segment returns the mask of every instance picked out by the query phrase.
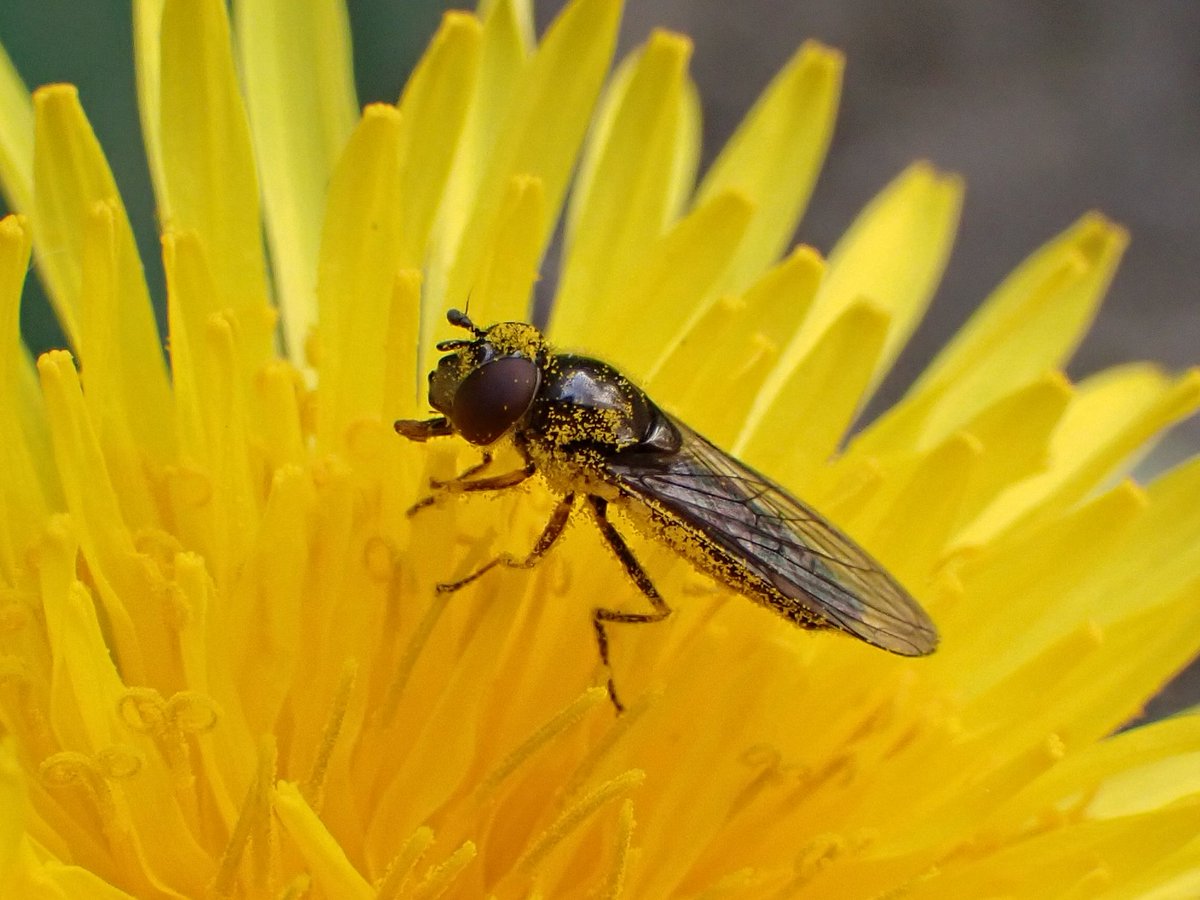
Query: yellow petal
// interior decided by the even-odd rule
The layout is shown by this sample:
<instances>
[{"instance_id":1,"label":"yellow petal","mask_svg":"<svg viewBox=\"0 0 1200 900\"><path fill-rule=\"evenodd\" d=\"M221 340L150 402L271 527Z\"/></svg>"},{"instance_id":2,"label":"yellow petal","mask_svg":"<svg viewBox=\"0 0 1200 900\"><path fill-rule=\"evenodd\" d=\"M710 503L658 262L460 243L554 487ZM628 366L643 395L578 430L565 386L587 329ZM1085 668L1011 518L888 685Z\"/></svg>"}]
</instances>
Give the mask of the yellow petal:
<instances>
[{"instance_id":1,"label":"yellow petal","mask_svg":"<svg viewBox=\"0 0 1200 900\"><path fill-rule=\"evenodd\" d=\"M16 758L16 745L13 736L5 736L0 743L0 877L6 885L15 883L15 870L18 865L20 846L27 828L27 801L24 774Z\"/></svg>"},{"instance_id":2,"label":"yellow petal","mask_svg":"<svg viewBox=\"0 0 1200 900\"><path fill-rule=\"evenodd\" d=\"M1131 524L1097 536L1095 530L1070 536L1056 567L1063 569L1063 559L1071 559L1076 576L1063 585L1063 576L1052 568L1047 579L1051 589L1040 583L1030 590L997 572L992 576L1012 599L1020 591L1019 607L1006 611L1024 623L1005 644L1004 677L976 700L979 715L988 716L1006 708L1015 710L1023 726L1059 731L1071 746L1096 740L1137 712L1141 702L1194 657L1200 645L1200 584L1193 567L1180 562L1181 545L1193 540L1199 514L1192 509L1159 509L1153 502ZM1178 479L1193 486L1200 477L1200 466L1190 465ZM994 663L975 667L972 677L986 678ZM1003 637L999 629L991 629L990 642ZM1071 622L1082 623L1064 635ZM1035 706L1036 718L1028 719Z\"/></svg>"},{"instance_id":3,"label":"yellow petal","mask_svg":"<svg viewBox=\"0 0 1200 900\"><path fill-rule=\"evenodd\" d=\"M30 890L36 890L42 893L26 895L32 897L43 897L47 900L66 900L70 898L85 897L97 900L136 900L135 895L126 892L115 887L85 867L77 865L67 865L53 861L49 861L39 866L34 880L30 885Z\"/></svg>"},{"instance_id":4,"label":"yellow petal","mask_svg":"<svg viewBox=\"0 0 1200 900\"><path fill-rule=\"evenodd\" d=\"M755 428L794 368L834 320L852 303L862 298L871 300L889 317L889 330L869 383L872 388L880 380L922 316L942 272L956 228L962 191L961 182L956 177L940 175L926 164L916 164L905 171L866 207L829 256L826 276L808 319L782 355L779 364L757 399L748 418L749 427Z\"/></svg>"},{"instance_id":5,"label":"yellow petal","mask_svg":"<svg viewBox=\"0 0 1200 900\"><path fill-rule=\"evenodd\" d=\"M713 292L718 278L726 268L744 234L753 209L738 193L719 195L693 211L660 237L625 283L611 293L604 307L597 310L589 325L588 343L604 359L638 380L661 366L684 336L716 298ZM650 307L660 311L653 317L645 315Z\"/></svg>"},{"instance_id":6,"label":"yellow petal","mask_svg":"<svg viewBox=\"0 0 1200 900\"><path fill-rule=\"evenodd\" d=\"M1129 238L1125 231L1097 214L1089 214L1022 264L995 291L922 375L914 390L936 387L953 390L953 396L943 399L944 406L963 405L968 413L1012 387L1046 370L1064 365L1096 313ZM945 409L927 427L952 427L955 416ZM943 425L938 418L951 420Z\"/></svg>"},{"instance_id":7,"label":"yellow petal","mask_svg":"<svg viewBox=\"0 0 1200 900\"><path fill-rule=\"evenodd\" d=\"M643 146L640 158L644 167L677 182L681 168L694 179L695 171L683 164L697 157L692 139L696 137L690 104L695 97L693 83L687 73L693 45L687 36L655 28L646 44L624 58L610 78L596 109L578 169L571 184L572 197L565 218L564 257L570 254L575 240L587 238L580 225L580 215L588 215L591 203L607 204L593 190L608 183L603 174L622 179L633 188L658 190L657 179L641 178L628 170L627 146L634 125L655 130L658 140ZM677 185L668 189L667 220L673 218L692 189L690 182L682 196ZM663 137L673 136L673 161L665 167L661 158Z\"/></svg>"},{"instance_id":8,"label":"yellow petal","mask_svg":"<svg viewBox=\"0 0 1200 900\"><path fill-rule=\"evenodd\" d=\"M1172 597L1170 602L1124 619L1108 629L1086 624L1046 645L1036 656L1028 659L994 686L974 697L964 712L964 721L987 738L998 755L1005 755L1007 747L1047 734L1057 734L1065 752L1089 746L1137 713L1144 697L1150 696L1193 657L1197 649L1194 631L1200 618L1194 612L1199 594L1194 584L1185 596Z\"/></svg>"},{"instance_id":9,"label":"yellow petal","mask_svg":"<svg viewBox=\"0 0 1200 900\"><path fill-rule=\"evenodd\" d=\"M1064 365L1094 316L1128 240L1126 232L1096 214L1089 214L1026 260L994 292L927 369L904 399L860 438L863 449L873 451L882 446L914 442L930 444L1005 393L1046 371Z\"/></svg>"},{"instance_id":10,"label":"yellow petal","mask_svg":"<svg viewBox=\"0 0 1200 900\"><path fill-rule=\"evenodd\" d=\"M1148 595L1159 593L1165 596L1188 582L1195 570L1193 557L1195 528L1200 527L1196 506L1191 502L1195 491L1200 490L1200 462L1195 457L1162 475L1148 486L1147 491L1151 506L1149 512L1134 534L1135 548L1130 552L1133 559L1145 560L1146 566L1124 566L1125 580L1118 589L1131 591L1139 587Z\"/></svg>"},{"instance_id":11,"label":"yellow petal","mask_svg":"<svg viewBox=\"0 0 1200 900\"><path fill-rule=\"evenodd\" d=\"M480 155L471 160L469 181L474 187L484 172L488 150L511 112L522 83L522 75L534 51L536 40L532 0L481 0L478 12L484 24L484 36L481 57L481 68L469 116L471 122L468 131L473 132L472 151Z\"/></svg>"},{"instance_id":12,"label":"yellow petal","mask_svg":"<svg viewBox=\"0 0 1200 900\"><path fill-rule=\"evenodd\" d=\"M1200 369L1190 368L1176 375L1165 375L1154 366L1115 367L1080 382L1078 401L1069 408L1050 450L1057 459L1075 458L1079 470L1070 488L1081 493L1123 465L1131 465L1147 452L1158 433L1193 413L1200 404Z\"/></svg>"},{"instance_id":13,"label":"yellow petal","mask_svg":"<svg viewBox=\"0 0 1200 900\"><path fill-rule=\"evenodd\" d=\"M533 289L542 248L538 242L546 216L544 191L540 180L529 176L514 176L503 204L495 220L494 229L483 238L485 247L472 297L479 295L478 303L472 302L472 310L480 322L525 321L529 316Z\"/></svg>"},{"instance_id":14,"label":"yellow petal","mask_svg":"<svg viewBox=\"0 0 1200 900\"><path fill-rule=\"evenodd\" d=\"M480 23L474 16L459 12L448 12L425 53L407 82L398 104L401 118L399 148L402 177L401 195L404 205L402 222L404 238L399 263L416 268L425 262L428 241L435 217L441 206L455 151L461 138L470 99L475 89L479 72L483 33Z\"/></svg>"},{"instance_id":15,"label":"yellow petal","mask_svg":"<svg viewBox=\"0 0 1200 900\"><path fill-rule=\"evenodd\" d=\"M819 296L810 327L818 334L824 322L833 318L846 303L865 296L884 306L893 320L878 372L884 371L919 320L940 277L953 242L963 191L962 181L955 176L940 174L925 164L915 164L898 177L866 207L828 257L828 274Z\"/></svg>"},{"instance_id":16,"label":"yellow petal","mask_svg":"<svg viewBox=\"0 0 1200 900\"><path fill-rule=\"evenodd\" d=\"M400 116L394 106L380 104L369 106L340 158L331 181L322 242L318 285L320 309L321 373L319 432L324 446L336 447L347 424L360 416L379 415L384 405L383 382L390 302L402 244L402 217L404 213L399 158Z\"/></svg>"},{"instance_id":17,"label":"yellow petal","mask_svg":"<svg viewBox=\"0 0 1200 900\"><path fill-rule=\"evenodd\" d=\"M1038 647L1096 613L1097 595L1094 583L1080 585L1080 571L1097 572L1106 559L1124 559L1122 548L1135 522L1145 513L1147 502L1144 492L1127 482L1075 510L1037 528L1015 532L963 562L959 576L972 604L952 607L939 614L939 624L945 636L936 664L968 673L969 681L993 679L1001 669L1009 668ZM987 646L1004 645L1006 654L986 655Z\"/></svg>"},{"instance_id":18,"label":"yellow petal","mask_svg":"<svg viewBox=\"0 0 1200 900\"><path fill-rule=\"evenodd\" d=\"M1200 769L1200 752L1196 751L1195 716L1184 717L1183 722L1193 726L1191 732L1173 742L1166 754L1159 750L1160 757L1149 766L1144 759L1134 760L1123 754L1124 758L1106 760L1102 769L1099 765L1088 780L1095 784L1098 775L1107 776L1106 782L1090 804L1090 812L1097 817L1108 818L1155 811L1200 794L1200 779L1196 776ZM1154 736L1154 729L1148 725L1144 730L1151 731L1144 738Z\"/></svg>"},{"instance_id":19,"label":"yellow petal","mask_svg":"<svg viewBox=\"0 0 1200 900\"><path fill-rule=\"evenodd\" d=\"M247 120L237 84L225 4L219 0L166 0L162 15L161 58L161 121L164 194L159 196L160 213L165 231L193 231L205 249L216 290L213 307L234 311L248 360L262 361L272 353L275 316L268 304L260 217L258 183Z\"/></svg>"},{"instance_id":20,"label":"yellow petal","mask_svg":"<svg viewBox=\"0 0 1200 900\"><path fill-rule=\"evenodd\" d=\"M30 365L19 335L19 303L30 252L30 238L22 217L10 216L0 220L0 396L12 399L0 405L0 465L5 473L0 492L3 514L0 518L0 570L11 585L17 583L17 572L30 536L36 534L48 510L48 498L57 498L57 476L50 465L43 413L40 409L40 394L27 395L25 389ZM49 484L56 487L48 496Z\"/></svg>"},{"instance_id":21,"label":"yellow petal","mask_svg":"<svg viewBox=\"0 0 1200 900\"><path fill-rule=\"evenodd\" d=\"M172 235L163 236L163 251L168 303L168 329L171 336L170 350L176 425L179 435L179 444L185 455L205 457L207 444L203 414L202 394L208 374L204 367L204 358L198 343L205 317L210 314L207 305L215 291L201 251L192 234Z\"/></svg>"},{"instance_id":22,"label":"yellow petal","mask_svg":"<svg viewBox=\"0 0 1200 900\"><path fill-rule=\"evenodd\" d=\"M29 213L33 205L33 114L29 93L5 50L0 45L0 120L6 124L0 131L0 185L13 211Z\"/></svg>"},{"instance_id":23,"label":"yellow petal","mask_svg":"<svg viewBox=\"0 0 1200 900\"><path fill-rule=\"evenodd\" d=\"M1173 900L1180 897L1200 896L1200 843L1194 841L1180 851L1169 855L1162 863L1129 882L1126 896L1140 900Z\"/></svg>"},{"instance_id":24,"label":"yellow petal","mask_svg":"<svg viewBox=\"0 0 1200 900\"><path fill-rule=\"evenodd\" d=\"M885 340L890 319L875 303L864 300L849 306L799 362L753 431L744 426L733 452L787 484L802 485L833 453L860 406L864 389L869 382Z\"/></svg>"},{"instance_id":25,"label":"yellow petal","mask_svg":"<svg viewBox=\"0 0 1200 900\"><path fill-rule=\"evenodd\" d=\"M238 560L241 567L237 584L232 588L229 607L213 610L215 631L240 637L229 639L228 658L242 683L255 683L256 691L243 697L241 706L251 734L266 733L277 720L292 681L303 662L300 656L301 605L304 597L304 564L309 536L307 525L313 504L311 479L298 467L288 466L275 473L257 532Z\"/></svg>"},{"instance_id":26,"label":"yellow petal","mask_svg":"<svg viewBox=\"0 0 1200 900\"><path fill-rule=\"evenodd\" d=\"M417 418L428 408L426 393L428 384L426 373L418 367L418 348L411 337L418 332L421 309L421 271L407 268L395 276L389 309L385 371L383 392L384 400L383 421L388 422L401 418Z\"/></svg>"},{"instance_id":27,"label":"yellow petal","mask_svg":"<svg viewBox=\"0 0 1200 900\"><path fill-rule=\"evenodd\" d=\"M948 535L952 534L961 517L964 499L973 480L983 452L982 444L973 436L966 433L955 433L924 457L895 500L871 528L861 528L856 533L888 569L913 591L921 592L927 585L936 563L941 559Z\"/></svg>"},{"instance_id":28,"label":"yellow petal","mask_svg":"<svg viewBox=\"0 0 1200 900\"><path fill-rule=\"evenodd\" d=\"M643 385L660 402L665 403L692 421L695 398L704 396L704 392L696 389L696 381L714 377L730 362L750 358L759 343L775 345L785 341L802 320L814 296L823 271L823 263L818 254L810 248L801 246L779 264L766 272L741 297L724 296L703 311L673 348L657 370L647 377Z\"/></svg>"},{"instance_id":29,"label":"yellow petal","mask_svg":"<svg viewBox=\"0 0 1200 900\"><path fill-rule=\"evenodd\" d=\"M1091 818L1109 818L1149 811L1200 791L1200 768L1197 749L1200 745L1200 716L1190 714L1145 724L1116 735L1065 759L1056 767L1003 804L990 819L989 827L1018 829L1035 816L1052 822L1055 814L1064 825L1074 816L1086 815Z\"/></svg>"},{"instance_id":30,"label":"yellow petal","mask_svg":"<svg viewBox=\"0 0 1200 900\"><path fill-rule=\"evenodd\" d=\"M448 272L474 205L474 199L488 164L497 136L507 119L521 84L533 43L532 11L528 0L497 0L481 3L479 13L484 22L479 57L479 69L456 155L446 187L446 199L432 235L432 257L427 279L432 286L432 305L442 311L457 300L445 296Z\"/></svg>"},{"instance_id":31,"label":"yellow petal","mask_svg":"<svg viewBox=\"0 0 1200 900\"><path fill-rule=\"evenodd\" d=\"M779 352L779 347L768 340L758 340L753 343L739 359L730 359L721 377L710 369L707 378L699 378L693 385L697 392L690 400L697 411L689 415L689 421L707 437L721 447L729 447L736 436L739 423L736 416L729 416L728 411L737 409L747 396L753 396L771 371Z\"/></svg>"},{"instance_id":32,"label":"yellow petal","mask_svg":"<svg viewBox=\"0 0 1200 900\"><path fill-rule=\"evenodd\" d=\"M987 406L964 424L963 430L982 442L983 454L964 503L964 514L969 522L1007 487L1042 470L1050 455L1049 445L1055 430L1072 398L1072 387L1062 374L1051 372Z\"/></svg>"},{"instance_id":33,"label":"yellow petal","mask_svg":"<svg viewBox=\"0 0 1200 900\"><path fill-rule=\"evenodd\" d=\"M745 195L757 209L744 241L722 284L738 291L785 250L806 207L831 139L840 91L843 55L814 41L806 42L772 81L712 165L697 193L698 204L722 192L735 189Z\"/></svg>"},{"instance_id":34,"label":"yellow petal","mask_svg":"<svg viewBox=\"0 0 1200 900\"><path fill-rule=\"evenodd\" d=\"M980 455L961 501L961 527L966 529L966 536L955 534L953 544L972 543L970 527L999 495L1014 484L1044 471L1050 458L1050 441L1073 395L1071 386L1061 374L1052 372L990 404L965 423L960 433L969 435L980 444ZM817 473L813 495L814 499L846 482L852 482L864 468L886 472L889 480L908 470L933 449L920 440L914 453L906 443L878 445L855 438L846 452L823 471ZM868 449L874 445L883 455L872 455Z\"/></svg>"},{"instance_id":35,"label":"yellow petal","mask_svg":"<svg viewBox=\"0 0 1200 900\"><path fill-rule=\"evenodd\" d=\"M250 896L267 894L273 879L271 847L275 837L274 788L277 778L277 749L274 735L268 734L259 738L252 757L255 767L239 811L239 817L215 872L205 890L217 896L231 896L242 886Z\"/></svg>"},{"instance_id":36,"label":"yellow petal","mask_svg":"<svg viewBox=\"0 0 1200 900\"><path fill-rule=\"evenodd\" d=\"M112 631L116 654L127 677L135 683L145 678L140 643L126 601L145 587L132 579L129 566L133 556L133 549L95 432L85 409L77 374L71 356L64 351L53 351L40 357L38 362L52 434L55 457L68 507L79 528L80 543L98 589L98 600L103 604Z\"/></svg>"},{"instance_id":37,"label":"yellow petal","mask_svg":"<svg viewBox=\"0 0 1200 900\"><path fill-rule=\"evenodd\" d=\"M133 0L133 36L137 93L139 116L148 165L155 194L161 204L167 193L162 156L162 125L161 106L162 98L161 67L162 53L161 30L163 10L167 0Z\"/></svg>"},{"instance_id":38,"label":"yellow petal","mask_svg":"<svg viewBox=\"0 0 1200 900\"><path fill-rule=\"evenodd\" d=\"M206 257L194 234L164 236L164 265L167 283L172 365L175 378L176 419L184 453L181 465L168 470L172 502L187 511L177 519L187 531L185 545L203 550L218 579L223 579L237 563L236 553L255 522L261 502L259 486L265 476L262 455L244 452L251 433L256 433L261 418L253 413L253 379L246 374L245 351L242 336L228 310L208 313L203 307L216 291Z\"/></svg>"},{"instance_id":39,"label":"yellow petal","mask_svg":"<svg viewBox=\"0 0 1200 900\"><path fill-rule=\"evenodd\" d=\"M98 753L125 739L115 714L125 688L113 665L104 640L92 597L82 584L74 581L65 592L55 599L48 596L45 607L48 640L54 656L53 696L51 709L55 730L66 747L86 753ZM46 577L62 578L60 573L48 573Z\"/></svg>"},{"instance_id":40,"label":"yellow petal","mask_svg":"<svg viewBox=\"0 0 1200 900\"><path fill-rule=\"evenodd\" d=\"M353 82L348 15L344 4L335 0L314 0L301 4L279 0L245 0L234 5L239 59L263 194L272 265L289 354L294 363L301 364L305 339L316 318L316 269L326 190L335 160L353 127L359 109Z\"/></svg>"},{"instance_id":41,"label":"yellow petal","mask_svg":"<svg viewBox=\"0 0 1200 900\"><path fill-rule=\"evenodd\" d=\"M1073 402L1068 406L1050 444L1047 470L1006 490L967 530L962 540L967 543L982 543L1018 523L1043 518L1081 498L1099 482L1114 473L1161 430L1200 407L1200 372L1190 372L1172 381L1151 367L1125 366L1094 376L1081 384Z\"/></svg>"},{"instance_id":42,"label":"yellow petal","mask_svg":"<svg viewBox=\"0 0 1200 900\"><path fill-rule=\"evenodd\" d=\"M267 471L274 471L284 465L301 463L306 457L305 436L302 424L301 402L307 398L303 379L298 370L281 360L265 364L255 381L256 404L261 413L256 429L262 437Z\"/></svg>"},{"instance_id":43,"label":"yellow petal","mask_svg":"<svg viewBox=\"0 0 1200 900\"><path fill-rule=\"evenodd\" d=\"M380 869L396 853L395 836L411 834L447 796L456 792L475 758L480 709L490 702L491 692L478 690L480 685L511 685L511 675L499 676L504 655L515 650L506 638L496 641L497 634L506 634L511 616L506 617L500 610L473 605L472 615L482 628L472 633L466 644L452 651L435 634L426 649L425 662L414 674L386 731L380 732L380 738L385 744L409 732L404 753L392 758L376 776L380 803L365 830L368 858L381 862ZM436 685L429 682L428 654L440 654L451 652L457 661L452 675ZM424 710L424 719L415 731L407 725L416 709ZM489 640L483 628L496 627ZM435 695L421 696L431 689Z\"/></svg>"},{"instance_id":44,"label":"yellow petal","mask_svg":"<svg viewBox=\"0 0 1200 900\"><path fill-rule=\"evenodd\" d=\"M370 885L353 867L339 843L327 830L317 815L308 805L294 783L282 781L275 786L274 809L290 841L304 860L318 890L330 897L367 899L376 896Z\"/></svg>"},{"instance_id":45,"label":"yellow petal","mask_svg":"<svg viewBox=\"0 0 1200 900\"><path fill-rule=\"evenodd\" d=\"M642 49L623 63L602 100L573 190L564 239L562 278L553 308L551 328L557 339L571 344L586 339L589 319L596 308L602 308L613 285L620 285L678 213L677 168L681 162L680 144L694 140L687 112L687 66L692 44L682 37L657 30Z\"/></svg>"},{"instance_id":46,"label":"yellow petal","mask_svg":"<svg viewBox=\"0 0 1200 900\"><path fill-rule=\"evenodd\" d=\"M188 686L198 695L212 698L220 709L219 727L193 736L200 760L195 766L199 777L206 777L219 823L224 827L236 820L238 801L253 773L255 745L242 708L242 694L235 681L232 667L222 665L212 651L224 624L217 589L198 554L188 552L174 556L176 600L185 615L179 629L180 665Z\"/></svg>"},{"instance_id":47,"label":"yellow petal","mask_svg":"<svg viewBox=\"0 0 1200 900\"><path fill-rule=\"evenodd\" d=\"M540 249L546 246L572 170L614 48L621 7L619 0L573 0L551 25L534 57L518 76L520 80L510 110L492 146L478 149L486 163L474 198L473 213L459 242L458 254L450 270L445 299L455 304L464 300L478 279L482 248L480 238L493 228L513 175L533 175L542 181L549 214L536 241ZM485 65L480 78L489 76Z\"/></svg>"},{"instance_id":48,"label":"yellow petal","mask_svg":"<svg viewBox=\"0 0 1200 900\"><path fill-rule=\"evenodd\" d=\"M981 896L980 888L993 897L1077 898L1105 895L1123 897L1146 896L1140 892L1129 893L1125 890L1143 874L1150 875L1162 859L1169 858L1186 844L1200 810L1200 802L1193 800L1178 806L1117 820L1085 821L1073 826L1035 832L1027 839L996 851L974 854L955 864L948 864L934 875L905 885L905 896L920 900L937 900L948 897ZM1161 873L1151 880L1150 884L1160 883Z\"/></svg>"},{"instance_id":49,"label":"yellow petal","mask_svg":"<svg viewBox=\"0 0 1200 900\"><path fill-rule=\"evenodd\" d=\"M121 485L120 500L127 521L140 528L157 522L158 510L149 477L153 477L146 457L163 459L173 436L171 399L163 382L162 407L149 402L142 407L147 415L130 422L132 412L140 408L128 396L127 386L136 390L142 385L126 377L121 331L123 321L118 317L119 245L114 211L112 205L99 202L87 217L81 257L81 294L86 297L81 324L90 348L85 369L85 401L115 482ZM158 428L145 428L147 419L160 423ZM147 440L148 432L156 434Z\"/></svg>"},{"instance_id":50,"label":"yellow petal","mask_svg":"<svg viewBox=\"0 0 1200 900\"><path fill-rule=\"evenodd\" d=\"M7 398L13 396L20 387L19 371L23 361L24 352L20 330L20 302L26 274L28 270L32 240L26 217L13 214L0 219L0 351L0 389Z\"/></svg>"},{"instance_id":51,"label":"yellow petal","mask_svg":"<svg viewBox=\"0 0 1200 900\"><path fill-rule=\"evenodd\" d=\"M83 112L74 87L62 85L40 89L35 95L36 130L35 183L37 188L35 230L59 315L88 368L97 390L107 391L112 414L119 422L128 410L167 423L171 404L162 347L133 234L108 164ZM162 460L170 450L170 427L129 430L152 457ZM85 236L98 227L97 214L108 217L109 250L90 256L85 272ZM119 333L122 351L105 355L103 348ZM96 213L99 205L107 212Z\"/></svg>"}]
</instances>

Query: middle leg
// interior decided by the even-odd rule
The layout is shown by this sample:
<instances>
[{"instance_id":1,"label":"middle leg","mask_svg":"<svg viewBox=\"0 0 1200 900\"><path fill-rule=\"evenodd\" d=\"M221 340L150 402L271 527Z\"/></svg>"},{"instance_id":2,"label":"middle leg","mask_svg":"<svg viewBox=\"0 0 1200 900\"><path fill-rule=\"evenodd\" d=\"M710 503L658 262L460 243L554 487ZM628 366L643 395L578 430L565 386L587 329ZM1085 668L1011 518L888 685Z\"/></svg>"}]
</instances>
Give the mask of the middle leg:
<instances>
[{"instance_id":1,"label":"middle leg","mask_svg":"<svg viewBox=\"0 0 1200 900\"><path fill-rule=\"evenodd\" d=\"M574 504L574 494L566 494L559 502L542 532L529 554L522 559L507 553L502 553L466 577L454 582L437 584L437 593L452 593L466 586L497 566L525 569L533 568L561 536L570 517Z\"/></svg>"},{"instance_id":2,"label":"middle leg","mask_svg":"<svg viewBox=\"0 0 1200 900\"><path fill-rule=\"evenodd\" d=\"M653 611L649 613L629 613L602 607L593 609L593 624L596 634L601 661L608 672L607 686L610 699L619 714L624 708L617 695L609 658L609 644L606 624L611 623L643 624L663 621L672 611L650 579L618 531L607 518L607 501L595 495L588 495L587 499L603 538L616 555L623 568L652 606Z\"/></svg>"}]
</instances>

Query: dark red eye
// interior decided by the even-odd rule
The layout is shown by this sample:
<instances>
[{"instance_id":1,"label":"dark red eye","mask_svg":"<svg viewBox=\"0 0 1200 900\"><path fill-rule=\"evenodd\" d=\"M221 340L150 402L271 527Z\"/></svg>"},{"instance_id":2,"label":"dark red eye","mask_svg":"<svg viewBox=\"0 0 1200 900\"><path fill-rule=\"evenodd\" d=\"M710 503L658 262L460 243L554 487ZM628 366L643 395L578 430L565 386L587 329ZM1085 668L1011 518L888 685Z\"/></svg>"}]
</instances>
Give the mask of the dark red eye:
<instances>
[{"instance_id":1,"label":"dark red eye","mask_svg":"<svg viewBox=\"0 0 1200 900\"><path fill-rule=\"evenodd\" d=\"M460 384L454 394L451 418L455 429L468 441L477 445L486 445L495 441L513 426L529 408L536 394L540 381L540 374L537 366L532 360L521 357L503 357L484 364L468 375Z\"/></svg>"}]
</instances>

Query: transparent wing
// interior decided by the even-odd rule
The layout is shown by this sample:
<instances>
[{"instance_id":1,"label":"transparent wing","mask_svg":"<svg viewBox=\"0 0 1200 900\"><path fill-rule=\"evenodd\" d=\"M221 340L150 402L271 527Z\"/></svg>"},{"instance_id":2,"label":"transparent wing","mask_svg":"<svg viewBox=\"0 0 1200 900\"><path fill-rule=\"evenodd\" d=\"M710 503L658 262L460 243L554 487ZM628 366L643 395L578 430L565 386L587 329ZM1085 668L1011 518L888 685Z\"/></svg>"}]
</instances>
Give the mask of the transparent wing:
<instances>
[{"instance_id":1,"label":"transparent wing","mask_svg":"<svg viewBox=\"0 0 1200 900\"><path fill-rule=\"evenodd\" d=\"M669 519L677 520L702 534L747 572L774 588L780 596L765 594L756 598L793 620L821 620L876 646L907 657L929 654L939 641L935 626L918 604L879 563L826 519L764 476L751 469L672 418L684 440L676 453L632 452L610 456L606 467L626 492Z\"/></svg>"}]
</instances>

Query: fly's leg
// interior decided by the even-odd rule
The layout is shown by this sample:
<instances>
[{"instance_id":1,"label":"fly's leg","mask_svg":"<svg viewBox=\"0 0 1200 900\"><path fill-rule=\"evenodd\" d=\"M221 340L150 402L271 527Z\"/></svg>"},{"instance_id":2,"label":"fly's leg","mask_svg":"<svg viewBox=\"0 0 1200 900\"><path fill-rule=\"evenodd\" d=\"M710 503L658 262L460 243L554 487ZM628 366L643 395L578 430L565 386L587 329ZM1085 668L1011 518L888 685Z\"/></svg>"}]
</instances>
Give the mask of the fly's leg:
<instances>
[{"instance_id":1,"label":"fly's leg","mask_svg":"<svg viewBox=\"0 0 1200 900\"><path fill-rule=\"evenodd\" d=\"M618 698L610 664L607 623L645 624L662 621L672 612L618 531L607 518L607 501L595 495L588 495L587 499L592 508L598 526L605 541L616 555L624 570L653 607L653 612L638 614L603 608L594 608L593 621L601 660L608 673L607 687L610 699L618 713L623 712L625 708Z\"/></svg>"},{"instance_id":2,"label":"fly's leg","mask_svg":"<svg viewBox=\"0 0 1200 900\"><path fill-rule=\"evenodd\" d=\"M394 422L394 428L397 433L410 440L417 442L424 442L435 437L449 436L454 433L449 421L446 417L436 417L428 420L398 420Z\"/></svg>"},{"instance_id":3,"label":"fly's leg","mask_svg":"<svg viewBox=\"0 0 1200 900\"><path fill-rule=\"evenodd\" d=\"M469 467L452 478L445 481L434 479L430 479L430 487L435 490L450 489L451 485L465 482L487 469L493 461L493 455L489 450L483 450L480 462Z\"/></svg>"},{"instance_id":4,"label":"fly's leg","mask_svg":"<svg viewBox=\"0 0 1200 900\"><path fill-rule=\"evenodd\" d=\"M490 451L483 450L481 461L471 466L453 478L446 481L431 479L430 486L434 493L422 499L407 510L407 515L412 516L419 511L433 505L444 495L457 493L501 490L518 485L534 474L534 466L529 462L521 469L499 475L482 478L473 477L489 468L494 459ZM455 433L447 417L437 417L427 420L397 420L394 424L395 432L410 440L423 443L435 437L451 436Z\"/></svg>"},{"instance_id":5,"label":"fly's leg","mask_svg":"<svg viewBox=\"0 0 1200 900\"><path fill-rule=\"evenodd\" d=\"M422 499L407 511L409 516L435 503L441 492L453 493L474 490L496 490L516 485L533 473L529 466L521 473L522 477L514 478L518 473L512 473L487 479L470 480L491 465L493 458L490 451L484 450L480 462L468 468L448 481L431 480L430 486L436 493ZM427 420L397 420L394 424L395 432L412 441L423 443L433 438L454 435L453 428L446 417L437 417Z\"/></svg>"},{"instance_id":6,"label":"fly's leg","mask_svg":"<svg viewBox=\"0 0 1200 900\"><path fill-rule=\"evenodd\" d=\"M516 486L531 477L535 471L531 463L522 468L498 475L481 478L473 477L492 464L492 455L488 451L484 451L482 460L448 481L431 480L430 487L435 492L420 500L407 510L407 515L411 517L421 510L432 506L445 496L453 494L486 491L497 491Z\"/></svg>"},{"instance_id":7,"label":"fly's leg","mask_svg":"<svg viewBox=\"0 0 1200 900\"><path fill-rule=\"evenodd\" d=\"M519 558L507 553L499 555L469 575L457 581L437 585L437 593L442 594L455 592L473 582L496 566L521 569L533 568L561 536L569 519L574 503L574 494L567 494L559 502L531 551L525 558Z\"/></svg>"}]
</instances>

